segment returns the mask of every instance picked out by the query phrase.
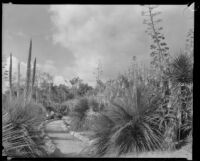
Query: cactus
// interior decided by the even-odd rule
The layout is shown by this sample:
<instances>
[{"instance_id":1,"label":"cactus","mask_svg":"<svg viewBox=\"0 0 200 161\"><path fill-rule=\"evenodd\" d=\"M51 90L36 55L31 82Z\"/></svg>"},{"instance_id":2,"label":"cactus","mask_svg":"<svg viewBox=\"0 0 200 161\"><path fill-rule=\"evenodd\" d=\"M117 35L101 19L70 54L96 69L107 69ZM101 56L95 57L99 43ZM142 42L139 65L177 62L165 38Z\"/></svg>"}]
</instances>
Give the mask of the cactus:
<instances>
[{"instance_id":1,"label":"cactus","mask_svg":"<svg viewBox=\"0 0 200 161\"><path fill-rule=\"evenodd\" d=\"M10 61L9 74L9 80L10 92L10 96L12 99L12 92L13 94L12 85L12 52L10 55Z\"/></svg>"},{"instance_id":2,"label":"cactus","mask_svg":"<svg viewBox=\"0 0 200 161\"><path fill-rule=\"evenodd\" d=\"M17 93L17 97L19 97L20 93L20 62L18 62L18 81L17 85L18 89Z\"/></svg>"},{"instance_id":3,"label":"cactus","mask_svg":"<svg viewBox=\"0 0 200 161\"><path fill-rule=\"evenodd\" d=\"M30 40L29 54L28 57L27 67L27 71L26 76L27 74L26 79L26 87L25 91L26 89L25 94L25 101L30 95L30 85L31 81L30 83L31 79L30 81L31 77L31 59L32 45L32 40Z\"/></svg>"},{"instance_id":4,"label":"cactus","mask_svg":"<svg viewBox=\"0 0 200 161\"><path fill-rule=\"evenodd\" d=\"M34 88L35 79L36 67L36 57L34 60L33 73L32 77L32 81L31 94Z\"/></svg>"},{"instance_id":5,"label":"cactus","mask_svg":"<svg viewBox=\"0 0 200 161\"><path fill-rule=\"evenodd\" d=\"M34 60L33 72L32 81L32 89L33 87L35 82L35 78L36 68L36 57Z\"/></svg>"}]
</instances>

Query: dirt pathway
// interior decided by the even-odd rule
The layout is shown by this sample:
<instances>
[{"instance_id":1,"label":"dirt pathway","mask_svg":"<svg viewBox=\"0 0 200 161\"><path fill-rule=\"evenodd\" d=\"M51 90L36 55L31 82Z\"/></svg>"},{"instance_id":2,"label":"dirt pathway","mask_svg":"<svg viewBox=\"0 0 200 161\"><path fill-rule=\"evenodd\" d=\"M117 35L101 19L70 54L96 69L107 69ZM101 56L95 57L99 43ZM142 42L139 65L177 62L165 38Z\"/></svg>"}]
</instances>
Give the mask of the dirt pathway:
<instances>
[{"instance_id":1,"label":"dirt pathway","mask_svg":"<svg viewBox=\"0 0 200 161\"><path fill-rule=\"evenodd\" d=\"M83 148L85 147L85 143L84 143L69 133L69 131L66 127L63 122L63 120L57 120L52 122L51 122L47 124L45 130L47 134L51 139L61 153L67 157L71 156L75 157L75 156L77 157L81 155L80 153Z\"/></svg>"},{"instance_id":2,"label":"dirt pathway","mask_svg":"<svg viewBox=\"0 0 200 161\"><path fill-rule=\"evenodd\" d=\"M51 122L47 124L45 130L47 134L51 139L58 149L56 153L56 157L90 157L80 152L86 148L87 146L87 141L83 141L79 140L79 136L75 137L76 135L69 131L62 120L57 120ZM138 154L139 155L128 153L130 154L123 155L119 157L134 158L186 158L190 160L192 159L192 146L190 145L186 146L179 150L172 152L149 152ZM115 154L108 154L104 156L107 157L114 157L117 155Z\"/></svg>"}]
</instances>

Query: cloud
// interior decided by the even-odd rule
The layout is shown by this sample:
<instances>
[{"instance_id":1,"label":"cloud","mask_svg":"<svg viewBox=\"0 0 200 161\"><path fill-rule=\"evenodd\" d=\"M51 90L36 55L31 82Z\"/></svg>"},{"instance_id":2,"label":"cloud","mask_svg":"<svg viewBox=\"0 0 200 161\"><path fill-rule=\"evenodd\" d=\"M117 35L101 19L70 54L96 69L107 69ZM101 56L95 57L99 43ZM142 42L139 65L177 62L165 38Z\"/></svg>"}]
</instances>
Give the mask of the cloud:
<instances>
[{"instance_id":1,"label":"cloud","mask_svg":"<svg viewBox=\"0 0 200 161\"><path fill-rule=\"evenodd\" d=\"M59 75L57 76L55 76L53 82L54 80L54 83L55 85L66 84L65 79L64 80L63 76Z\"/></svg>"},{"instance_id":2,"label":"cloud","mask_svg":"<svg viewBox=\"0 0 200 161\"><path fill-rule=\"evenodd\" d=\"M118 5L111 6L73 5L66 5L62 6L50 6L51 19L54 25L55 32L53 38L54 43L60 44L66 48L68 48L73 52L76 59L75 65L71 67L65 67L65 77L72 77L76 75L80 76L84 81L91 83L95 81L94 72L96 67L99 59L102 63L105 79L109 75L111 76L116 75L119 71L124 70L127 66L127 61L130 60L133 55L140 57L140 52L144 50L145 46L145 42L143 37L144 33L143 28L138 26L137 24L141 24L141 20L136 16L140 16L141 8L137 6L116 6ZM134 49L137 45L137 50Z\"/></svg>"},{"instance_id":3,"label":"cloud","mask_svg":"<svg viewBox=\"0 0 200 161\"><path fill-rule=\"evenodd\" d=\"M55 62L51 60L44 60L46 61L42 64L39 64L38 67L42 72L46 72L52 75L53 76L55 76L57 72L57 68L55 66Z\"/></svg>"},{"instance_id":4,"label":"cloud","mask_svg":"<svg viewBox=\"0 0 200 161\"><path fill-rule=\"evenodd\" d=\"M20 31L16 33L16 35L23 38L27 38L27 35L24 33Z\"/></svg>"},{"instance_id":5,"label":"cloud","mask_svg":"<svg viewBox=\"0 0 200 161\"><path fill-rule=\"evenodd\" d=\"M66 84L63 76L57 75L57 69L54 64L54 61L50 60L47 60L43 63L45 64L37 64L38 69L42 72L46 72L53 76L54 83L57 85L62 84ZM14 56L12 56L12 70L14 81L15 82L17 81L18 65L19 61L20 63L20 70L21 80L26 78L27 64L28 63L19 60L19 59ZM6 67L3 68L3 72L5 71L9 71L10 61L10 56L1 64ZM2 84L3 89L2 92L4 92L8 89L9 85L8 78L7 80L3 79L2 81L3 85ZM31 66L33 67L33 62L32 60Z\"/></svg>"},{"instance_id":6,"label":"cloud","mask_svg":"<svg viewBox=\"0 0 200 161\"><path fill-rule=\"evenodd\" d=\"M49 11L54 28L53 41L55 44L59 44L68 49L71 50L75 58L75 62L73 66L64 67L65 73L62 73L68 78L77 75L81 77L84 81L94 83L95 79L94 75L92 74L97 66L98 59L102 62L103 70L103 79L109 79L126 70L130 64L131 59L134 54L140 60L145 60L145 63L149 61L150 46L151 40L145 32L147 26L142 24L144 17L141 16L141 12L144 8L138 5L61 5L51 5ZM162 17L165 21L161 26L163 25L165 29L164 34L166 34L166 41L171 42L169 45L172 50L182 48L184 45L184 41L185 33L191 25L188 21L182 14L184 6L172 5L160 6L159 11L163 11Z\"/></svg>"},{"instance_id":7,"label":"cloud","mask_svg":"<svg viewBox=\"0 0 200 161\"><path fill-rule=\"evenodd\" d=\"M12 70L13 76L11 76L15 79L12 81L16 82L17 80L18 64L19 61L20 63L20 69L21 79L25 78L26 70L26 66L27 66L25 62L20 61L20 60L13 56L12 57ZM4 65L5 65L2 72L4 73L4 71L9 71L10 61L10 56L5 60L6 61L1 64ZM8 79L5 80L4 78L2 81L2 92L6 92L4 91L7 90L9 86L9 84Z\"/></svg>"}]
</instances>

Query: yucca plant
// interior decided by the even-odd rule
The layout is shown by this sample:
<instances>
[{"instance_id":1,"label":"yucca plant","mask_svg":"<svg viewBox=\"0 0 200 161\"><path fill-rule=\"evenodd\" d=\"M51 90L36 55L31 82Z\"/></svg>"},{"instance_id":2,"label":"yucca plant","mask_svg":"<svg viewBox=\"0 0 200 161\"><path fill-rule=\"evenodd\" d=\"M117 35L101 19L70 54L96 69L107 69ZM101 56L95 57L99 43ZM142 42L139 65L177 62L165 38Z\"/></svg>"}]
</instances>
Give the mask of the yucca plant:
<instances>
[{"instance_id":1,"label":"yucca plant","mask_svg":"<svg viewBox=\"0 0 200 161\"><path fill-rule=\"evenodd\" d=\"M192 62L189 56L181 53L170 63L168 72L166 74L168 81L171 83L170 88L171 93L168 104L171 108L172 106L173 116L176 121L174 121L174 134L176 138L173 142L177 141L177 146L184 141L187 137L184 133L188 130L182 130L185 128L190 127L190 130L192 130L192 117L189 111L192 111L192 108L188 103L192 102L192 91L191 91L189 86L192 86L193 82L193 67ZM174 105L169 105L170 103L170 102Z\"/></svg>"},{"instance_id":2,"label":"yucca plant","mask_svg":"<svg viewBox=\"0 0 200 161\"><path fill-rule=\"evenodd\" d=\"M191 84L193 81L193 63L192 65L190 57L185 54L182 54L182 53L178 55L179 56L175 58L170 65L171 67L167 73L168 79L170 79L174 85L184 85Z\"/></svg>"},{"instance_id":3,"label":"yucca plant","mask_svg":"<svg viewBox=\"0 0 200 161\"><path fill-rule=\"evenodd\" d=\"M86 120L87 112L89 109L88 100L85 98L83 98L78 101L70 115L71 117L72 115L72 120L71 129L76 131L84 129L83 128Z\"/></svg>"},{"instance_id":4,"label":"yucca plant","mask_svg":"<svg viewBox=\"0 0 200 161\"><path fill-rule=\"evenodd\" d=\"M3 118L3 144L6 154L11 157L36 157L41 156L39 157L46 155L46 153L42 146L44 144L42 138L40 138L40 132L38 128L40 124L44 121L45 117L44 109L40 106L31 102L28 102L30 103L24 105L23 100L24 98L20 97L17 98L13 98L12 100L8 100L4 105Z\"/></svg>"},{"instance_id":5,"label":"yucca plant","mask_svg":"<svg viewBox=\"0 0 200 161\"><path fill-rule=\"evenodd\" d=\"M94 137L95 141L92 146L96 148L96 156L102 156L110 152L115 152L119 155L123 153L134 152L138 153L144 151L152 151L157 149L161 150L163 147L163 139L161 131L158 127L158 124L152 119L154 111L158 105L157 104L159 99L151 96L147 94L144 84L139 85L134 88L130 85L128 81L125 81L125 88L123 88L124 92L120 97L116 97L115 93L110 102L110 104L106 111L101 113L101 118L96 123L96 128ZM135 103L135 97L137 94L137 100Z\"/></svg>"}]
</instances>

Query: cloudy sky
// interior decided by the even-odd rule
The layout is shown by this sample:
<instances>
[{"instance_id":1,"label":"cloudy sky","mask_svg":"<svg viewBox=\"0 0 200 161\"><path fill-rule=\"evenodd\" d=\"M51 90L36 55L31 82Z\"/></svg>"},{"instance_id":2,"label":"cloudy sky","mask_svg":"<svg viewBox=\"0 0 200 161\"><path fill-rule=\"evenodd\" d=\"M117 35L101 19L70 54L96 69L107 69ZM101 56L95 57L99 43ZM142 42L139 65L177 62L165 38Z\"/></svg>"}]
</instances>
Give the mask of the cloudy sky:
<instances>
[{"instance_id":1,"label":"cloudy sky","mask_svg":"<svg viewBox=\"0 0 200 161\"><path fill-rule=\"evenodd\" d=\"M64 83L64 80L69 80L76 76L78 76L90 85L94 85L95 81L95 77L94 73L98 63L101 63L103 72L102 79L105 80L115 77L126 70L130 64L132 56L135 55L140 60L148 62L149 58L151 40L145 32L146 27L143 23L143 18L140 13L145 9L143 6L135 5L21 5L3 4L3 55L7 58L11 52L16 59L25 64L26 64L30 38L32 38L33 44L32 56L37 58L38 64L42 70L48 72L54 76L55 84ZM185 5L161 5L155 10L163 12L160 16L163 20L161 24L164 28L163 32L165 35L167 44L170 48L171 55L177 52L184 48L186 37L188 30L193 27L193 11Z\"/></svg>"}]
</instances>

